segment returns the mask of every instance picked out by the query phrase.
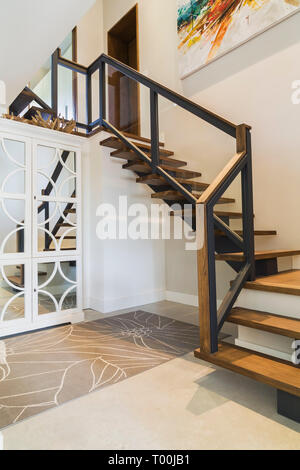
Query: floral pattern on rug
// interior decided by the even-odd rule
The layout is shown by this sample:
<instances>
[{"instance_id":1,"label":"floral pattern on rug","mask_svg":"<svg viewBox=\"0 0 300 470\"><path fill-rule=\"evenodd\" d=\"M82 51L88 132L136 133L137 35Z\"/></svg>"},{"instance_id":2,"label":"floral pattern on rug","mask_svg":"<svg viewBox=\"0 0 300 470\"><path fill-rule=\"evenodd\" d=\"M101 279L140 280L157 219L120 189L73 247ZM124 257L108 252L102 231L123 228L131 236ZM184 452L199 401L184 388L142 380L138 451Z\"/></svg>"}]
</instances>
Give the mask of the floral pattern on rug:
<instances>
[{"instance_id":1,"label":"floral pattern on rug","mask_svg":"<svg viewBox=\"0 0 300 470\"><path fill-rule=\"evenodd\" d=\"M114 384L190 352L199 346L199 332L196 326L142 311L137 311L92 322L70 325L15 337L0 341L0 429L36 414L97 390L103 387Z\"/></svg>"}]
</instances>

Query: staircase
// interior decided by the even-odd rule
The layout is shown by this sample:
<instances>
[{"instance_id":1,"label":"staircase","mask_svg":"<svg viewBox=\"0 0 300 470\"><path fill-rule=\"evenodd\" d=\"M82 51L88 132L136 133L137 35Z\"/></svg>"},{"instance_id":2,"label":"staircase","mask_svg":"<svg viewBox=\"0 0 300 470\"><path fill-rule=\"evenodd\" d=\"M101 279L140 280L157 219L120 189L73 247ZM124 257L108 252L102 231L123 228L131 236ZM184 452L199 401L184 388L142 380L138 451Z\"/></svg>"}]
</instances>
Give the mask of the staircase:
<instances>
[{"instance_id":1,"label":"staircase","mask_svg":"<svg viewBox=\"0 0 300 470\"><path fill-rule=\"evenodd\" d=\"M300 377L299 370L292 362L292 349L290 356L290 361L284 360L239 346L230 338L229 342L219 340L217 353L212 354L199 349L194 352L197 358L240 374L269 385L278 390L278 411L294 420L299 420L299 403L296 397L300 397ZM175 191L161 175L153 174L151 165L146 163L116 136L111 136L101 141L100 145L111 149L111 157L124 161L123 168L133 172L137 175L136 183L147 185L153 192L151 198L160 199L170 206L177 204L183 205L182 210L169 213L171 217L180 217L190 224L192 229L196 231L196 208L184 210L184 204L188 203L186 197L179 191ZM256 251L254 255L256 270L261 274L256 280L245 282L244 289L295 295L300 295L300 270L286 271L279 273L277 259L284 257L292 257L300 254L300 250L272 250L268 251ZM293 342L300 339L300 318L291 318L285 312L281 315L240 307L234 307L225 321L231 324L269 333L289 339L291 347ZM187 162L174 158L174 152L165 148L164 143L159 143L159 157L161 167L192 193L198 200L209 187L209 183L201 181L201 173L187 168ZM216 241L216 260L230 263L241 263L245 261L245 254L241 252L227 252L225 231L215 228L214 233ZM213 213L229 226L231 220L243 220L243 215L240 211L217 210ZM130 141L139 149L151 157L151 140L132 135ZM254 237L273 237L277 235L276 230L254 229ZM235 199L228 197L222 197L217 200L217 205L228 204L235 204ZM243 230L235 229L235 233L242 238Z\"/></svg>"},{"instance_id":2,"label":"staircase","mask_svg":"<svg viewBox=\"0 0 300 470\"><path fill-rule=\"evenodd\" d=\"M77 123L77 126L85 130L88 137L103 129L111 135L100 143L111 150L111 157L121 160L124 170L132 172L136 175L136 183L148 186L152 190L152 200L162 200L172 208L176 203L176 210L171 210L170 217L181 217L195 231L197 242L199 305L200 347L194 352L197 358L271 386L278 391L278 413L300 423L300 385L299 362L300 318L299 314L300 270L279 272L278 260L300 255L300 249L272 250L272 238L277 235L276 231L265 227L254 227L251 132L251 128L247 124L236 125L172 91L116 60L103 54L88 67L73 62L61 57L58 49L52 57L52 109L57 110L58 90L58 65L86 76L88 124ZM236 140L236 153L213 182L201 181L201 172L188 168L188 162L175 158L175 151L166 149L164 144L159 141L159 123L158 100L159 96L178 106ZM128 78L148 88L150 96L151 139L121 132L108 121L106 99L107 67L111 67ZM221 304L217 309L216 276L216 262L226 262L237 274ZM92 123L92 75L99 71L99 118ZM234 209L235 199L227 195L227 191L238 176L241 176L242 210ZM238 338L219 338L225 322L238 327ZM255 251L255 241L258 237L270 237L270 250ZM289 353L283 359L279 344L284 343ZM240 221L240 229L233 228L232 221ZM64 226L63 220L56 228ZM47 250L54 249L49 244ZM74 210L71 206L65 210Z\"/></svg>"}]
</instances>

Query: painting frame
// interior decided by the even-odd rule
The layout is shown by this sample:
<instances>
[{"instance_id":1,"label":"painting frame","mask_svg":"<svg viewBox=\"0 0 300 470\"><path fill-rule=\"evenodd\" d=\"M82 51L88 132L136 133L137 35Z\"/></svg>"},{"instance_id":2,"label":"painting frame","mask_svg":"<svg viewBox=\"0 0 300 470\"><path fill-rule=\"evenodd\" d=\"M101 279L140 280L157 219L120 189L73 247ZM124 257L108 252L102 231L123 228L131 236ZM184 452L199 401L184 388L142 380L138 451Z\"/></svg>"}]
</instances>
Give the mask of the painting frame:
<instances>
[{"instance_id":1,"label":"painting frame","mask_svg":"<svg viewBox=\"0 0 300 470\"><path fill-rule=\"evenodd\" d=\"M265 27L241 41L210 59L204 63L198 64L200 65L195 65L193 69L186 72L179 71L180 75L180 79L183 80L189 77L198 72L204 68L220 59L246 44L256 38L279 25L279 24L300 13L300 5L297 7L295 7L295 11L293 11L273 22L269 26ZM177 16L178 14L178 10L179 0L177 3ZM179 61L180 61L181 57L178 50ZM178 48L179 50L179 42L178 44ZM179 41L179 34L178 39Z\"/></svg>"}]
</instances>

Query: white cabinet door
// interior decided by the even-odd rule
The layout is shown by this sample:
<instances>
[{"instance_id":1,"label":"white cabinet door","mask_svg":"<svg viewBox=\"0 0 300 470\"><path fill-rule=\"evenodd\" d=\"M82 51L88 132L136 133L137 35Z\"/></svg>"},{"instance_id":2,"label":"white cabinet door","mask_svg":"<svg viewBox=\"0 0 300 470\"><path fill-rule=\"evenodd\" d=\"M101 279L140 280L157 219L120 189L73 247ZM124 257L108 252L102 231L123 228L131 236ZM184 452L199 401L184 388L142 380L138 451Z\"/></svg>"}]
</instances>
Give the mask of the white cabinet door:
<instances>
[{"instance_id":1,"label":"white cabinet door","mask_svg":"<svg viewBox=\"0 0 300 470\"><path fill-rule=\"evenodd\" d=\"M21 332L72 321L73 316L82 311L81 274L81 184L80 174L81 156L78 147L55 145L51 142L0 134L0 337Z\"/></svg>"},{"instance_id":2,"label":"white cabinet door","mask_svg":"<svg viewBox=\"0 0 300 470\"><path fill-rule=\"evenodd\" d=\"M21 331L32 321L31 250L31 230L32 226L31 217L31 143L29 139L5 133L0 133L0 335L2 331L8 334Z\"/></svg>"},{"instance_id":3,"label":"white cabinet door","mask_svg":"<svg viewBox=\"0 0 300 470\"><path fill-rule=\"evenodd\" d=\"M33 252L35 257L72 255L77 256L80 252L80 234L77 229L80 225L80 151L70 148L54 147L50 144L37 142L34 146L33 171L34 201L34 217Z\"/></svg>"}]
</instances>

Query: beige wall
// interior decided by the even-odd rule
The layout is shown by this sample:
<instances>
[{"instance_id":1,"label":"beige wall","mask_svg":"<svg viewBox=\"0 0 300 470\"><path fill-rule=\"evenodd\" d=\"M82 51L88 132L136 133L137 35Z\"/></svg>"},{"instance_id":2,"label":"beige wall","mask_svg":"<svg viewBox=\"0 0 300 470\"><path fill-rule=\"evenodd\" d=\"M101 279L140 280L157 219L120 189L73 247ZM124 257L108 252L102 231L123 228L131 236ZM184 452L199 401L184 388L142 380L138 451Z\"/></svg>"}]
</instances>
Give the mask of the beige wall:
<instances>
[{"instance_id":1,"label":"beige wall","mask_svg":"<svg viewBox=\"0 0 300 470\"><path fill-rule=\"evenodd\" d=\"M133 6L138 2L139 10L140 59L141 72L169 87L237 124L245 122L253 126L254 200L255 198L256 229L278 229L278 237L257 240L257 247L270 249L299 247L300 218L298 214L300 163L299 153L300 149L300 106L291 104L292 81L300 78L299 66L300 48L300 13L294 16L209 65L182 82L178 74L176 20L176 0L103 0L103 48L105 52L107 31ZM161 101L160 106L161 134L165 137L168 148L176 151L176 156L189 161L190 167L203 172L203 180L210 182L235 151L234 141L210 126L168 103ZM166 242L166 280L167 290L192 295L197 293L195 254L183 252L183 242ZM232 275L231 269L218 266L219 297L223 296ZM143 132L146 136L150 130L147 107L149 93L142 89ZM238 196L238 186L234 185L228 193Z\"/></svg>"}]
</instances>

